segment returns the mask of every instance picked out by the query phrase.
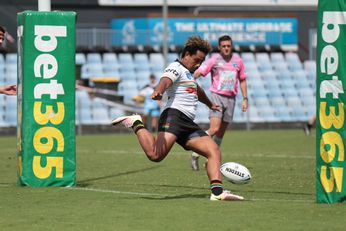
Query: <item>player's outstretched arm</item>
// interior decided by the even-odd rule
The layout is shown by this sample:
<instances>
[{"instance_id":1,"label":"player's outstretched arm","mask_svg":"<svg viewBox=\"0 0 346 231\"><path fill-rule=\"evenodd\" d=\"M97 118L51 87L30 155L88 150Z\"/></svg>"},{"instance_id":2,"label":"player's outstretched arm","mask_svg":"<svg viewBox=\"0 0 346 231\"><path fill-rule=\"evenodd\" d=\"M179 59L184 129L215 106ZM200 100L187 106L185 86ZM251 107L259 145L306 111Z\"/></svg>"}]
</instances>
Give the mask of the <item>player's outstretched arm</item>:
<instances>
[{"instance_id":1,"label":"player's outstretched arm","mask_svg":"<svg viewBox=\"0 0 346 231\"><path fill-rule=\"evenodd\" d=\"M167 77L162 77L164 78L161 78L159 83L152 94L151 97L153 100L161 100L164 92L165 92L167 88L171 86L173 83L171 79Z\"/></svg>"},{"instance_id":2,"label":"player's outstretched arm","mask_svg":"<svg viewBox=\"0 0 346 231\"><path fill-rule=\"evenodd\" d=\"M4 86L0 86L0 92L1 94L12 95L16 95L17 93L17 89L16 85L6 85Z\"/></svg>"}]
</instances>

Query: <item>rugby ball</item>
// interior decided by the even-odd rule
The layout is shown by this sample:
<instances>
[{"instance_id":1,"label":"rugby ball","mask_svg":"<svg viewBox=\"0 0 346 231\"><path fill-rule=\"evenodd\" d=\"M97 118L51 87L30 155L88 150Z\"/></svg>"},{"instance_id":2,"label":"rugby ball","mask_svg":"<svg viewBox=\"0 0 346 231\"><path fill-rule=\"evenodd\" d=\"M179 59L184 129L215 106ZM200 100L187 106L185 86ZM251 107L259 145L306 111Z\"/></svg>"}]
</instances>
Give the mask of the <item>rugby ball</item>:
<instances>
[{"instance_id":1,"label":"rugby ball","mask_svg":"<svg viewBox=\"0 0 346 231\"><path fill-rule=\"evenodd\" d=\"M223 176L229 181L235 184L243 184L248 183L251 179L251 174L249 170L244 166L238 163L232 162L225 162L220 168L220 170Z\"/></svg>"}]
</instances>

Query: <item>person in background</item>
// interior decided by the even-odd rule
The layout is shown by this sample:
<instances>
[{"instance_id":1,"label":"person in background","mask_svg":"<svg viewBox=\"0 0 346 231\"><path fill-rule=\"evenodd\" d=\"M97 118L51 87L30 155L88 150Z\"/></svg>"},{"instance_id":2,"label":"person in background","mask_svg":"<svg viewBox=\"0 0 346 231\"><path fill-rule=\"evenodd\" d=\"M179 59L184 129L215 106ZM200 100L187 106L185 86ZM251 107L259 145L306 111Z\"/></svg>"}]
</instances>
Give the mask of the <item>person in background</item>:
<instances>
[{"instance_id":1,"label":"person in background","mask_svg":"<svg viewBox=\"0 0 346 231\"><path fill-rule=\"evenodd\" d=\"M12 95L16 95L17 93L17 89L16 85L3 85L5 86L0 86L0 94ZM0 47L5 39L5 35L6 31L4 28L4 27L0 26Z\"/></svg>"},{"instance_id":2,"label":"person in background","mask_svg":"<svg viewBox=\"0 0 346 231\"><path fill-rule=\"evenodd\" d=\"M303 128L306 135L310 135L311 133L311 129L315 126L316 122L316 115L315 115L311 117L310 120L306 123L305 123Z\"/></svg>"},{"instance_id":3,"label":"person in background","mask_svg":"<svg viewBox=\"0 0 346 231\"><path fill-rule=\"evenodd\" d=\"M246 112L248 105L247 87L245 69L243 61L239 56L232 53L232 48L233 44L230 35L222 35L218 41L218 45L219 53L213 55L207 60L195 71L194 76L195 78L204 77L211 72L211 81L212 83L210 88L212 101L220 105L221 109L220 111L210 110L210 127L206 132L212 137L216 143L220 146L226 130L228 126L233 120L234 111L236 103L236 96L238 92L238 83L239 85L243 96L242 105L242 111ZM199 165L198 161L199 155L195 153L192 153L191 158L191 166L193 170L199 170Z\"/></svg>"},{"instance_id":4,"label":"person in background","mask_svg":"<svg viewBox=\"0 0 346 231\"><path fill-rule=\"evenodd\" d=\"M202 88L197 83L193 76L194 71L200 66L211 49L210 43L197 36L193 36L188 39L183 48L180 60L176 60L167 67L161 77L159 83L150 97L155 100L161 100L164 93L167 92L167 101L159 120L157 137L154 137L145 127L140 115L134 115L118 117L113 120L111 124L116 125L122 123L125 127L132 128L144 152L148 159L154 162L160 162L168 155L175 142L187 150L191 150L208 158L207 173L209 179L211 192L210 201L221 201L244 200L242 196L236 195L227 190L223 189L220 169L221 161L221 154L218 146L207 133L200 128L197 124L193 122L196 114L198 100L205 104L212 110L219 110L219 106L210 101ZM153 179L157 179L153 175Z\"/></svg>"},{"instance_id":5,"label":"person in background","mask_svg":"<svg viewBox=\"0 0 346 231\"><path fill-rule=\"evenodd\" d=\"M141 89L139 94L143 96L144 98L144 108L143 123L149 126L150 125L152 133L153 132L155 132L157 128L158 119L160 114L160 101L151 99L151 96L157 84L156 81L156 76L152 73L149 77L149 82ZM151 120L149 124L148 119L152 119Z\"/></svg>"}]
</instances>

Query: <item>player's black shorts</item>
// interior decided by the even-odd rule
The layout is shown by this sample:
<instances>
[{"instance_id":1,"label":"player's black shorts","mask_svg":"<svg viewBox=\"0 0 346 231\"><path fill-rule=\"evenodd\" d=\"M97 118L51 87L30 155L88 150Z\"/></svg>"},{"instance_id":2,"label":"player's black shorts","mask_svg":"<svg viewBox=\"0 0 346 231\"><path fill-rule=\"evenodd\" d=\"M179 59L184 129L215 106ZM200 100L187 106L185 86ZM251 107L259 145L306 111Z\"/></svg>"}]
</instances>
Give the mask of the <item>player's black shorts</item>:
<instances>
[{"instance_id":1,"label":"player's black shorts","mask_svg":"<svg viewBox=\"0 0 346 231\"><path fill-rule=\"evenodd\" d=\"M178 137L176 142L180 145L186 150L189 150L186 146L186 142L190 139L197 137L208 136L206 132L201 129L201 128L182 112L176 109L170 108L166 108L162 113L159 120L158 129L159 132L168 132L173 134Z\"/></svg>"}]
</instances>

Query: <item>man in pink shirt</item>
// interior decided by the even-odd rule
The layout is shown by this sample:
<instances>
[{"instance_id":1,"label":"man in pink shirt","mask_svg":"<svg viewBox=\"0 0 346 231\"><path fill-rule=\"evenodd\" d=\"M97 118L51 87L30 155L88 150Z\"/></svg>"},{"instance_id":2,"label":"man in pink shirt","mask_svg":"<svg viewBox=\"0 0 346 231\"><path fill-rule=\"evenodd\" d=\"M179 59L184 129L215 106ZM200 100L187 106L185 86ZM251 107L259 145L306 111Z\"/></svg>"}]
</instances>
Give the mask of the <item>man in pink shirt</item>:
<instances>
[{"instance_id":1,"label":"man in pink shirt","mask_svg":"<svg viewBox=\"0 0 346 231\"><path fill-rule=\"evenodd\" d=\"M209 118L210 116L210 126L207 132L214 140L219 145L220 145L228 125L233 121L233 117L236 100L236 96L238 92L238 86L239 84L243 98L242 105L242 111L246 112L248 105L247 89L245 68L242 59L237 55L232 53L232 41L231 37L227 35L224 35L219 38L218 45L219 53L213 55L201 65L201 67L195 71L194 76L195 78L204 77L209 73L211 73L211 79L212 83L210 88L212 101L221 106L221 111L210 111ZM199 170L198 160L199 155L193 152L191 160L191 166L193 170Z\"/></svg>"}]
</instances>

